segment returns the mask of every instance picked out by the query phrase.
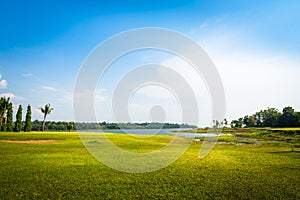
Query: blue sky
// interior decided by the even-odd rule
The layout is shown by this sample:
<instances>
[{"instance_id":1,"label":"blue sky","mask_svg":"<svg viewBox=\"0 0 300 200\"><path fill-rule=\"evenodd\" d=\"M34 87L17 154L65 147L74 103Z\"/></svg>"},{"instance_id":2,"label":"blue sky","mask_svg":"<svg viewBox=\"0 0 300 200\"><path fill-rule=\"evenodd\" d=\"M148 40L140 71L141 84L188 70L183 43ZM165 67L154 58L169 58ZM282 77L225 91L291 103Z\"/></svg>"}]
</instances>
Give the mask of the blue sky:
<instances>
[{"instance_id":1,"label":"blue sky","mask_svg":"<svg viewBox=\"0 0 300 200\"><path fill-rule=\"evenodd\" d=\"M42 115L38 112L38 108L49 102L54 108L53 113L49 116L49 120L73 120L72 105L72 94L75 80L81 64L87 56L97 45L113 35L133 28L152 27L160 27L176 30L188 36L200 44L216 64L224 85L226 97L226 117L231 119L248 114L267 107L276 107L280 109L289 104L300 111L299 84L300 64L300 2L295 0L287 1L190 1L155 1L80 1L15 1L1 1L0 12L0 94L12 97L15 106L31 104L34 109L34 119L42 119ZM172 56L157 52L146 51L131 55L115 63L104 78L102 86L98 88L96 95L99 101L98 120L114 121L110 110L101 109L110 105L112 86L117 82L119 77L133 66L144 63L153 62L168 64L180 69L180 61ZM207 113L198 125L208 125L210 113L208 95L204 92L202 98L200 94L201 111ZM143 113L142 105L132 105L142 110L131 111L134 119L144 121L148 119ZM180 121L171 110L169 121ZM151 93L160 92L152 88L148 88Z\"/></svg>"}]
</instances>

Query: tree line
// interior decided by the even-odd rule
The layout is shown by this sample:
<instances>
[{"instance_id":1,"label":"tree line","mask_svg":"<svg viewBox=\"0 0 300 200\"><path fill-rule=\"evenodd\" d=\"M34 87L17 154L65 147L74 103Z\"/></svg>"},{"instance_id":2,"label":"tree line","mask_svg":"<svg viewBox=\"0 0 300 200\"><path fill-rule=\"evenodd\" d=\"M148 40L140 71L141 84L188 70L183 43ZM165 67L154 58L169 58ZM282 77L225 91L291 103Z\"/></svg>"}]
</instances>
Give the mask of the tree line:
<instances>
[{"instance_id":1,"label":"tree line","mask_svg":"<svg viewBox=\"0 0 300 200\"><path fill-rule=\"evenodd\" d=\"M60 131L81 130L102 130L123 129L162 129L160 128L166 129L187 128L198 128L195 126L186 124L170 123L149 122L137 123L119 123L99 122L100 123L94 122L77 122L53 121L49 121L45 122L45 130L52 131ZM42 129L43 123L44 122L36 120L32 122L32 130L35 131L39 131Z\"/></svg>"},{"instance_id":2,"label":"tree line","mask_svg":"<svg viewBox=\"0 0 300 200\"><path fill-rule=\"evenodd\" d=\"M166 129L187 128L197 128L196 126L188 125L188 124L166 123L150 122L138 123L120 123L98 122L100 123L94 122L79 122L55 121L48 121L44 122L39 120L35 120L31 122L31 131L62 131L83 130L104 130L121 129L119 128L126 129L162 129L160 128ZM21 124L25 124L24 120Z\"/></svg>"},{"instance_id":3,"label":"tree line","mask_svg":"<svg viewBox=\"0 0 300 200\"><path fill-rule=\"evenodd\" d=\"M57 121L59 122L53 121L47 121L44 123L43 121L35 120L33 121L32 122L32 131L43 131L41 130L50 131L70 131L75 130L75 123L73 122L69 122Z\"/></svg>"},{"instance_id":4,"label":"tree line","mask_svg":"<svg viewBox=\"0 0 300 200\"><path fill-rule=\"evenodd\" d=\"M16 115L16 120L17 121L13 122L13 105L9 97L1 97L0 100L0 130L6 132L19 132L23 131L26 132L30 132L32 129L32 120L31 113L32 115L31 107L29 104L27 107L26 115L25 117L25 121L22 121L22 117L23 111L22 105L19 105ZM41 111L44 115L42 127L40 130L44 131L45 130L45 126L46 116L50 114L53 109L54 108L50 108L50 104L46 104L44 108L40 108Z\"/></svg>"},{"instance_id":5,"label":"tree line","mask_svg":"<svg viewBox=\"0 0 300 200\"><path fill-rule=\"evenodd\" d=\"M27 107L26 118L24 124L22 121L22 113L23 109L21 105L19 107L16 114L16 120L17 121L13 122L13 105L11 101L10 103L10 98L2 97L0 99L0 129L1 131L10 132L19 132L23 131L26 132L30 132L31 130L31 107L29 104Z\"/></svg>"},{"instance_id":6,"label":"tree line","mask_svg":"<svg viewBox=\"0 0 300 200\"><path fill-rule=\"evenodd\" d=\"M286 106L281 113L278 109L274 108L268 108L264 110L261 110L251 115L247 115L236 120L232 120L231 125L232 128L251 127L300 127L300 112L295 111L291 106Z\"/></svg>"}]
</instances>

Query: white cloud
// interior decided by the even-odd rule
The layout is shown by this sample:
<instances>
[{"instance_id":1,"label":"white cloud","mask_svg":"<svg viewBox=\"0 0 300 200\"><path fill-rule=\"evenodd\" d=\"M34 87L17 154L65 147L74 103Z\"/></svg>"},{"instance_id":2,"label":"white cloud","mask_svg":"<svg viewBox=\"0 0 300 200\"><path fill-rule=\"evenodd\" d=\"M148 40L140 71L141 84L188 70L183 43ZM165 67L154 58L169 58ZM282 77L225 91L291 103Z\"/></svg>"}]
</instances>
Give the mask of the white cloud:
<instances>
[{"instance_id":1,"label":"white cloud","mask_svg":"<svg viewBox=\"0 0 300 200\"><path fill-rule=\"evenodd\" d=\"M49 86L42 86L42 89L49 91L55 92L59 92L62 90Z\"/></svg>"},{"instance_id":2,"label":"white cloud","mask_svg":"<svg viewBox=\"0 0 300 200\"><path fill-rule=\"evenodd\" d=\"M234 119L268 107L274 107L281 109L285 106L290 105L299 110L300 108L300 100L297 94L297 88L300 84L300 80L298 77L300 73L300 60L290 52L284 52L280 49L269 48L261 43L255 42L255 38L251 38L244 33L249 33L249 31L232 27L226 27L224 24L222 28L218 27L213 30L207 30L203 34L203 30L194 31L192 35L200 35L197 39L202 47L204 48L215 64L218 69L225 88L227 107L227 118Z\"/></svg>"},{"instance_id":3,"label":"white cloud","mask_svg":"<svg viewBox=\"0 0 300 200\"><path fill-rule=\"evenodd\" d=\"M6 80L0 80L0 89L6 89L8 84Z\"/></svg>"},{"instance_id":4,"label":"white cloud","mask_svg":"<svg viewBox=\"0 0 300 200\"><path fill-rule=\"evenodd\" d=\"M140 88L134 93L132 95L128 101L128 113L131 120L127 120L127 121L134 122L150 121L154 120L162 122L166 122L166 121L170 122L175 121L180 121L181 117L181 108L179 104L175 95L165 87L158 85L150 84L152 85L146 85ZM164 111L166 119L161 115L162 119L152 119L151 114L151 109L156 106L160 106ZM127 119L122 119L125 123ZM117 109L113 112L119 112ZM119 113L115 113L115 117L116 115Z\"/></svg>"},{"instance_id":5,"label":"white cloud","mask_svg":"<svg viewBox=\"0 0 300 200\"><path fill-rule=\"evenodd\" d=\"M0 73L0 89L6 89L8 84L6 80L2 79L2 75Z\"/></svg>"},{"instance_id":6,"label":"white cloud","mask_svg":"<svg viewBox=\"0 0 300 200\"><path fill-rule=\"evenodd\" d=\"M0 97L4 97L8 98L8 97L13 100L20 102L20 101L24 101L25 99L26 98L19 96L14 95L16 94L10 93L2 93L1 92Z\"/></svg>"},{"instance_id":7,"label":"white cloud","mask_svg":"<svg viewBox=\"0 0 300 200\"><path fill-rule=\"evenodd\" d=\"M45 85L46 86L41 86L42 89L45 94L46 98L43 99L44 103L44 104L39 104L39 106L41 106L45 104L49 102L54 109L53 113L49 116L49 120L74 120L73 105L73 100L74 92L63 88L59 88L51 86ZM94 99L95 104L101 102L105 102L107 98L108 97L104 94L104 90L100 90L95 92L93 91L88 91L80 93L75 94L75 97L83 104L78 106L81 107L79 108L86 106L86 97L91 95ZM92 114L91 113L87 113L84 111L80 113L80 114L84 120L80 120L83 121L96 121L93 119L91 119ZM39 117L39 113L37 109L36 116L37 117ZM100 112L101 116L104 112ZM94 106L92 105L87 105L90 106Z\"/></svg>"},{"instance_id":8,"label":"white cloud","mask_svg":"<svg viewBox=\"0 0 300 200\"><path fill-rule=\"evenodd\" d=\"M158 85L147 85L143 87L138 89L135 93L134 95L140 95L144 97L144 98L159 99L170 99L174 98L174 95L166 88L162 86Z\"/></svg>"},{"instance_id":9,"label":"white cloud","mask_svg":"<svg viewBox=\"0 0 300 200\"><path fill-rule=\"evenodd\" d=\"M300 59L289 52L282 52L281 49L269 49L261 44L253 42L253 38L248 38L250 35L243 35L250 32L242 29L235 29L232 27L226 28L226 24L216 28L207 20L200 28L192 30L190 33L207 53L216 66L223 82L226 98L226 118L231 120L257 111L269 107L274 107L281 109L289 104L297 110L300 110L300 101L298 93L299 89L297 88L300 84L299 73L300 75ZM168 66L178 72L188 83L194 91L198 101L200 117L200 125L205 124L209 124L210 115L212 111L211 106L210 97L204 82L195 70L190 65L180 58L174 57L162 62L163 65Z\"/></svg>"},{"instance_id":10,"label":"white cloud","mask_svg":"<svg viewBox=\"0 0 300 200\"><path fill-rule=\"evenodd\" d=\"M40 121L43 115L40 109L41 108L32 108L32 118L35 119L40 119Z\"/></svg>"},{"instance_id":11,"label":"white cloud","mask_svg":"<svg viewBox=\"0 0 300 200\"><path fill-rule=\"evenodd\" d=\"M26 73L21 75L24 77L30 77L34 75L31 73Z\"/></svg>"},{"instance_id":12,"label":"white cloud","mask_svg":"<svg viewBox=\"0 0 300 200\"><path fill-rule=\"evenodd\" d=\"M166 60L161 63L162 65L167 66L178 73L184 80L191 90L187 90L179 80L174 79L173 81L176 85L177 90L181 94L175 94L179 96L178 97L179 103L188 104L184 109L188 109L184 112L189 112L194 114L198 114L198 121L196 125L202 126L206 126L211 123L212 117L212 112L209 92L206 86L202 75L197 72L193 66L192 66L184 60L178 57L173 57L167 60ZM192 114L190 118L189 116L184 123L189 123L194 124L196 120ZM198 110L195 109L195 105L190 104L192 99L197 101ZM169 76L162 69L158 72L163 76ZM178 115L179 113L173 112L170 108L170 112L174 114L174 115Z\"/></svg>"},{"instance_id":13,"label":"white cloud","mask_svg":"<svg viewBox=\"0 0 300 200\"><path fill-rule=\"evenodd\" d=\"M97 89L96 91L92 90L88 90L78 93L71 92L66 95L63 100L69 102L73 102L73 98L76 98L76 108L71 106L71 110L76 112L76 110L80 110L80 116L76 115L76 113L74 113L77 121L90 121L94 122L95 120L100 121L112 121L113 119L111 102L107 93L108 91L105 89ZM93 98L94 106L92 103L91 105L86 103L86 102L90 102L90 98ZM91 109L94 113L90 113Z\"/></svg>"},{"instance_id":14,"label":"white cloud","mask_svg":"<svg viewBox=\"0 0 300 200\"><path fill-rule=\"evenodd\" d=\"M107 99L108 98L107 95L104 94L103 90L99 91L97 91L95 92L89 91L85 93L78 94L77 93L76 98L85 98L87 96L92 95L94 97L94 101L97 102L105 102ZM73 100L74 93L72 92L60 90L61 93L63 94L58 98L57 99L59 103L68 103L72 104ZM59 90L55 89L54 91L59 91Z\"/></svg>"},{"instance_id":15,"label":"white cloud","mask_svg":"<svg viewBox=\"0 0 300 200\"><path fill-rule=\"evenodd\" d=\"M181 107L175 99L171 99L167 101L147 102L142 102L136 99L132 99L128 104L128 114L130 118L129 120L127 119L118 119L118 121L127 122L143 122L147 121L160 122L174 122L181 123L182 121L182 116ZM152 113L152 109L156 107L160 107L162 111L163 112L158 115L156 115ZM115 110L114 117L119 116L118 114L119 110Z\"/></svg>"},{"instance_id":16,"label":"white cloud","mask_svg":"<svg viewBox=\"0 0 300 200\"><path fill-rule=\"evenodd\" d=\"M299 99L295 92L296 87L300 84L298 76L300 74L299 61L289 56L270 54L258 54L254 52L244 51L237 53L229 53L221 55L212 55L216 64L218 67L225 87L225 91L227 96L228 114L231 118L235 118L269 107L276 107L280 109L284 106L289 105L300 108Z\"/></svg>"}]
</instances>

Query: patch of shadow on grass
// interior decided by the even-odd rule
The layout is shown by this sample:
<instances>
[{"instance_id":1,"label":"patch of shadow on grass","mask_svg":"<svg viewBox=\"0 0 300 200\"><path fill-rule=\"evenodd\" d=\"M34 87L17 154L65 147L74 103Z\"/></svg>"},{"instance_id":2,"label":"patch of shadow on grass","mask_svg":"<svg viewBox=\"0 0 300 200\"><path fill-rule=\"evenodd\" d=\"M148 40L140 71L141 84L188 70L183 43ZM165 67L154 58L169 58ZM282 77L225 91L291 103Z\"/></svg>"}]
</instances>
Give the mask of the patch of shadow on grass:
<instances>
[{"instance_id":1,"label":"patch of shadow on grass","mask_svg":"<svg viewBox=\"0 0 300 200\"><path fill-rule=\"evenodd\" d=\"M286 156L290 157L294 159L300 159L300 151L298 150L292 150L294 149L285 151L280 151L268 152L275 155Z\"/></svg>"},{"instance_id":2,"label":"patch of shadow on grass","mask_svg":"<svg viewBox=\"0 0 300 200\"><path fill-rule=\"evenodd\" d=\"M294 149L287 151L278 151L270 152L268 153L281 154L285 154L296 153L300 153L300 150L292 150Z\"/></svg>"}]
</instances>

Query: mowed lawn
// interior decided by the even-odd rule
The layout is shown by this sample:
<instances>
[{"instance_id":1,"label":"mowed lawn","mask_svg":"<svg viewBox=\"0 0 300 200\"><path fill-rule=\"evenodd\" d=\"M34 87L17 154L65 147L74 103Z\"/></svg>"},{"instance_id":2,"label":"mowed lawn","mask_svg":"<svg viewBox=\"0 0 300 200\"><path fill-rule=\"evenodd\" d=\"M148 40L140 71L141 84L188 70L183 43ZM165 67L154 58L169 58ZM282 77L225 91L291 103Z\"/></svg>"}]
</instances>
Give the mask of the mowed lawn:
<instances>
[{"instance_id":1,"label":"mowed lawn","mask_svg":"<svg viewBox=\"0 0 300 200\"><path fill-rule=\"evenodd\" d=\"M137 174L122 172L109 168L98 161L87 151L76 133L62 133L0 133L0 187L0 199L300 199L300 149L288 145L260 144L251 144L239 145L222 143L216 145L209 155L201 160L198 156L201 143L194 142L183 156L167 167L154 172ZM172 136L160 136L145 139L129 137L121 134L109 134L108 136L117 145L129 151L140 152L151 149L155 150L167 144ZM15 143L10 140L54 140L48 142L32 141L25 143Z\"/></svg>"}]
</instances>

